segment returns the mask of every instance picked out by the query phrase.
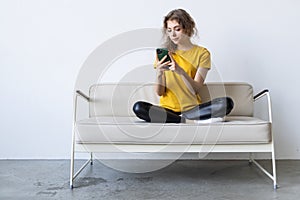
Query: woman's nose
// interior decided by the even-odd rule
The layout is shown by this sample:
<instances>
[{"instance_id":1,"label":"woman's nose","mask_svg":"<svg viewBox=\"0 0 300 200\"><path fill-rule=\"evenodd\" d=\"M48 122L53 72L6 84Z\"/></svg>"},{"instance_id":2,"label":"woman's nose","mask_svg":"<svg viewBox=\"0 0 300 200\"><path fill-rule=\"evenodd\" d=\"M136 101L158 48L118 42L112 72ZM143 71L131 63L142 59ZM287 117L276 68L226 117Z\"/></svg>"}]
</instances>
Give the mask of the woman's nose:
<instances>
[{"instance_id":1,"label":"woman's nose","mask_svg":"<svg viewBox=\"0 0 300 200\"><path fill-rule=\"evenodd\" d=\"M172 36L176 36L176 33L173 29L172 34Z\"/></svg>"}]
</instances>

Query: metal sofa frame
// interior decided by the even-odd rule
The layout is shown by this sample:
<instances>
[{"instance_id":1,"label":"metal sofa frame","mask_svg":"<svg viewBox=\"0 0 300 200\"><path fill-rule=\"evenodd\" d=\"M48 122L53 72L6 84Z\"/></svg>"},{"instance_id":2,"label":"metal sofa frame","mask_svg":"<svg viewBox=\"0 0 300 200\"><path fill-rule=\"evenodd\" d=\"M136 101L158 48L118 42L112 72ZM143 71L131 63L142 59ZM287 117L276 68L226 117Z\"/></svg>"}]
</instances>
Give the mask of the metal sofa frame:
<instances>
[{"instance_id":1,"label":"metal sofa frame","mask_svg":"<svg viewBox=\"0 0 300 200\"><path fill-rule=\"evenodd\" d=\"M217 153L221 152L230 153L236 152L249 153L249 164L253 163L265 174L273 181L273 185L274 189L278 189L276 170L276 164L274 146L274 139L272 129L271 131L271 142L264 144L242 144L218 145L210 145L192 144L189 149L184 152L201 152L205 153L208 149L210 153ZM75 179L80 173L90 162L91 166L93 163L93 152L111 153L116 151L116 148L112 148L110 144L84 144L76 143L75 138L76 137L75 128L77 117L77 113L78 97L83 98L88 104L90 101L90 97L78 90L77 90L74 96L74 110L73 117L72 140L71 156L70 171L70 188L73 188ZM139 153L156 152L161 148L159 144L148 145L138 144L117 144L113 146L115 146L124 149L128 152L141 152ZM271 153L272 169L272 173L268 172L265 168L256 161L254 157L253 153ZM272 124L272 115L271 100L269 90L266 89L260 92L253 97L253 101L255 102L263 97L267 97L268 111L268 121ZM90 157L80 168L75 174L74 170L75 154L77 152L85 152L90 153ZM173 144L165 153L174 152L178 152L178 149L182 149L182 146L178 144Z\"/></svg>"}]
</instances>

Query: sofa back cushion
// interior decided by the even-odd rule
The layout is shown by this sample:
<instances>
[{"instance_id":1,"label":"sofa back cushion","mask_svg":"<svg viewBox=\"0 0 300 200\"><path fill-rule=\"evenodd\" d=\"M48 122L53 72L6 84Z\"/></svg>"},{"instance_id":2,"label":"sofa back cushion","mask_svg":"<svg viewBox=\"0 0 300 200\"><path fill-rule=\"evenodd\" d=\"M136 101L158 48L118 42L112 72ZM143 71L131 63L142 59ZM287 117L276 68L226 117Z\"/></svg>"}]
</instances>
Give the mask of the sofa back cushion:
<instances>
[{"instance_id":1,"label":"sofa back cushion","mask_svg":"<svg viewBox=\"0 0 300 200\"><path fill-rule=\"evenodd\" d=\"M95 84L90 87L89 95L91 100L89 105L90 117L99 116L135 116L132 110L133 104L137 101L146 101L154 104L158 104L159 98L156 94L154 84L134 83L105 83L101 84ZM246 83L207 83L202 89L200 94L202 102L206 102L214 98L219 97L227 96L232 98L234 102L234 108L230 114L232 116L253 116L253 90L252 86Z\"/></svg>"}]
</instances>

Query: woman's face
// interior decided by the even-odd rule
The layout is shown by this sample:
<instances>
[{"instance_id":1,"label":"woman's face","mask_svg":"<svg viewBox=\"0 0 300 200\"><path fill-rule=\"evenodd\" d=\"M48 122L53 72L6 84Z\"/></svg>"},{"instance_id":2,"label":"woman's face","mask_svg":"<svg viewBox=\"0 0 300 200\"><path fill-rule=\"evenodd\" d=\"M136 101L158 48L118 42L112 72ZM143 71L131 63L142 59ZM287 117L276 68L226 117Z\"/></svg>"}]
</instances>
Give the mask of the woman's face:
<instances>
[{"instance_id":1,"label":"woman's face","mask_svg":"<svg viewBox=\"0 0 300 200\"><path fill-rule=\"evenodd\" d=\"M176 45L184 43L184 41L188 38L189 38L184 32L180 24L175 20L170 20L168 21L167 22L167 33L172 42L176 44Z\"/></svg>"}]
</instances>

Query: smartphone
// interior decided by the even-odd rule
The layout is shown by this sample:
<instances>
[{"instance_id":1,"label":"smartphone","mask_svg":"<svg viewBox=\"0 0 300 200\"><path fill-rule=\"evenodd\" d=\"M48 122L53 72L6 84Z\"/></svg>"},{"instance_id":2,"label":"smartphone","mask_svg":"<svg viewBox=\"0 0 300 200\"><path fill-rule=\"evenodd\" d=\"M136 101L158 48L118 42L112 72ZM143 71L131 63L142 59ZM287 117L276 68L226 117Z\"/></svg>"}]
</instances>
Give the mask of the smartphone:
<instances>
[{"instance_id":1,"label":"smartphone","mask_svg":"<svg viewBox=\"0 0 300 200\"><path fill-rule=\"evenodd\" d=\"M165 58L164 62L170 61L171 62L170 56L168 54L168 50L165 48L157 48L156 51L159 61L160 60L165 56L167 55L166 60Z\"/></svg>"}]
</instances>

